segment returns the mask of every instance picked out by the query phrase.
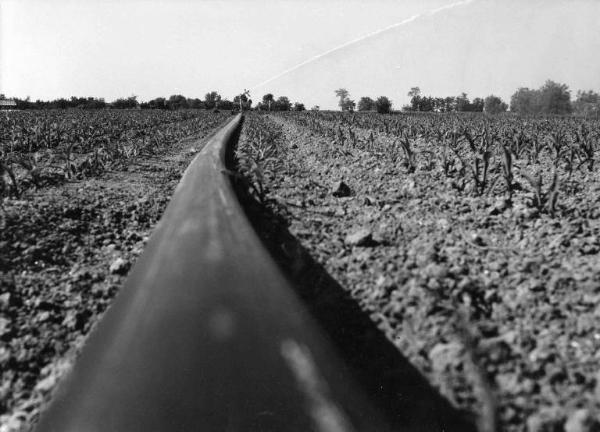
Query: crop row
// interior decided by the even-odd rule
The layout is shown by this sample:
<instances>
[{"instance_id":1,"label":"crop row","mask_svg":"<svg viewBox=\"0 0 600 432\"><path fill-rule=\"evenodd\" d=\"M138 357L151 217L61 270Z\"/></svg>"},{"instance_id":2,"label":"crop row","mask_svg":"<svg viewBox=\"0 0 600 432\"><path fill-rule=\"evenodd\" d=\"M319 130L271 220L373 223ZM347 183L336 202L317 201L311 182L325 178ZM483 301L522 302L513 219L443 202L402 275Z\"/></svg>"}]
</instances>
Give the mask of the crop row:
<instances>
[{"instance_id":1,"label":"crop row","mask_svg":"<svg viewBox=\"0 0 600 432\"><path fill-rule=\"evenodd\" d=\"M315 133L330 138L331 151L346 154L353 149L366 150L390 161L409 172L414 172L417 168L428 171L438 169L456 190L478 196L489 195L504 195L507 205L511 205L514 190L528 188L531 192L531 203L538 211L554 214L561 183L566 191L575 171L582 177L595 171L600 145L600 121L575 118L543 118L505 117L418 115L409 116L310 112L278 114Z\"/></svg>"},{"instance_id":2,"label":"crop row","mask_svg":"<svg viewBox=\"0 0 600 432\"><path fill-rule=\"evenodd\" d=\"M93 176L119 164L128 163L138 156L160 154L181 138L202 133L212 129L223 122L228 115L203 111L150 112L146 111L108 111L49 110L32 112L8 112L0 117L0 196L11 195L19 197L22 191L30 186L38 187L66 180Z\"/></svg>"}]
</instances>

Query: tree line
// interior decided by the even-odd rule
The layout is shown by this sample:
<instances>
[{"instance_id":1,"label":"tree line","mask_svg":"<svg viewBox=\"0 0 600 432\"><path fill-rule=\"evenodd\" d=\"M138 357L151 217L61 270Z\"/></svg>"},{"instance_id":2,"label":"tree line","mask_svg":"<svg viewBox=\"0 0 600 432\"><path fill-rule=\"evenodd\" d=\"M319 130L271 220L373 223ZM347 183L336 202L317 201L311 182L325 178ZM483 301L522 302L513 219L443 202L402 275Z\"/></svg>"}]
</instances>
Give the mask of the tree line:
<instances>
[{"instance_id":1,"label":"tree line","mask_svg":"<svg viewBox=\"0 0 600 432\"><path fill-rule=\"evenodd\" d=\"M356 107L360 111L376 111L379 113L389 113L392 109L392 101L385 96L381 96L374 100L370 97L366 96L360 99L357 106L354 100L350 99L348 90L344 88L341 88L334 91L339 100L338 105L342 111L354 111Z\"/></svg>"},{"instance_id":2,"label":"tree line","mask_svg":"<svg viewBox=\"0 0 600 432\"><path fill-rule=\"evenodd\" d=\"M406 111L433 112L479 112L484 111L492 113L506 111L508 106L498 97L491 95L484 99L476 98L471 102L465 93L455 97L443 97L422 96L419 87L413 87L408 94L411 99L410 105L406 105L401 110ZM357 105L349 96L348 90L341 88L334 92L339 99L338 105L342 111L354 111L356 107L360 111L375 111L379 113L388 113L392 111L392 102L387 96L381 96L376 99L367 96L361 97Z\"/></svg>"},{"instance_id":3,"label":"tree line","mask_svg":"<svg viewBox=\"0 0 600 432\"><path fill-rule=\"evenodd\" d=\"M496 95L490 95L484 98L477 97L472 100L464 92L457 96L438 97L422 95L420 87L412 87L408 93L410 103L402 107L402 111L415 112L483 112L494 114L505 112L509 107L511 112L519 114L557 114L561 115L575 113L579 115L600 116L600 94L592 90L578 91L575 100L571 102L571 92L567 85L548 80L539 89L520 88L511 96L509 104ZM204 98L188 98L182 95L172 95L167 98L160 97L139 103L136 96L118 99L107 103L103 98L85 97L72 97L68 99L63 98L47 101L14 98L17 109L64 109L68 108L87 109L162 109L166 110L189 109L200 109L245 110L252 109L252 101L249 96L249 92L245 91L231 100L224 98L216 91L207 92ZM388 113L392 111L392 102L387 96L381 96L375 99L368 96L361 97L357 104L351 99L347 89L341 87L334 91L339 100L338 105L342 111L375 111L381 113ZM265 111L303 111L307 108L300 102L292 103L287 96L276 97L271 93L267 93L253 109Z\"/></svg>"},{"instance_id":4,"label":"tree line","mask_svg":"<svg viewBox=\"0 0 600 432\"><path fill-rule=\"evenodd\" d=\"M484 99L480 98L476 98L471 102L465 92L460 95L455 97L442 97L422 96L419 87L413 87L408 94L411 99L410 104L403 107L402 111L429 112L480 112L485 111L491 113L506 111L508 106L497 96L491 95ZM392 102L387 96L381 96L376 99L367 96L361 97L357 105L353 100L349 98L349 93L345 88L340 88L334 92L339 99L338 105L342 111L354 111L356 107L360 111L376 111L379 113L388 113L392 111Z\"/></svg>"},{"instance_id":5,"label":"tree line","mask_svg":"<svg viewBox=\"0 0 600 432\"><path fill-rule=\"evenodd\" d=\"M292 104L287 96L280 96L276 100L274 94L268 93L263 96L262 101L257 104L256 109L263 111L305 111L306 109L303 103L297 102Z\"/></svg>"},{"instance_id":6,"label":"tree line","mask_svg":"<svg viewBox=\"0 0 600 432\"><path fill-rule=\"evenodd\" d=\"M506 112L510 107L510 111L519 114L557 114L562 115L574 113L581 115L600 115L600 94L591 90L577 92L575 101L571 102L571 93L567 85L548 80L538 89L520 88L511 96L510 105L497 96L491 95L484 98L477 97L472 100L464 92L457 96L438 97L422 95L420 87L412 87L408 93L410 103L402 107L402 111L413 112L438 112L442 113L457 112L483 112L494 114ZM392 102L384 95L375 100L370 97L361 97L357 105L350 97L348 90L341 87L334 91L339 100L338 105L342 111L376 111L380 113L387 113L392 111Z\"/></svg>"},{"instance_id":7,"label":"tree line","mask_svg":"<svg viewBox=\"0 0 600 432\"><path fill-rule=\"evenodd\" d=\"M235 96L232 101L222 97L217 91L211 91L205 95L204 99L196 98L189 98L182 95L172 95L168 98L160 97L155 98L148 101L140 102L135 95L124 98L119 98L111 102L106 102L104 98L82 97L61 98L48 101L37 100L32 102L29 97L25 99L14 98L17 109L66 109L70 108L77 109L154 109L173 110L190 108L193 109L214 109L231 110L240 108L247 109L251 108L252 102L246 93Z\"/></svg>"},{"instance_id":8,"label":"tree line","mask_svg":"<svg viewBox=\"0 0 600 432\"><path fill-rule=\"evenodd\" d=\"M576 97L575 101L571 102L571 93L567 85L548 80L545 84L538 89L520 88L512 95L510 102L511 111L523 114L569 114L574 112L578 114L587 115L598 115L600 112L600 95L592 90L586 91L578 91Z\"/></svg>"}]
</instances>

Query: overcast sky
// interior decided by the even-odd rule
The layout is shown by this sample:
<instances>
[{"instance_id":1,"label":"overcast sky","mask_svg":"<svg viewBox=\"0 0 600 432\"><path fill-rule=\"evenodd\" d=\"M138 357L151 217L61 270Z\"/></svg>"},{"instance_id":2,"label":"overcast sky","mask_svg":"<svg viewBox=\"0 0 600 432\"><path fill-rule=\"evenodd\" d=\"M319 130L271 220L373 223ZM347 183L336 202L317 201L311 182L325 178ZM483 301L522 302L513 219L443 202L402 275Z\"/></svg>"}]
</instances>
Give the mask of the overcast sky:
<instances>
[{"instance_id":1,"label":"overcast sky","mask_svg":"<svg viewBox=\"0 0 600 432\"><path fill-rule=\"evenodd\" d=\"M202 98L207 91L216 90L229 99L246 87L252 89L251 97L257 102L267 92L324 108L336 107L335 88L346 87L352 97L387 95L398 108L408 101L406 94L412 86L419 86L425 94L444 96L467 92L471 98L495 93L506 99L520 86L539 87L547 78L566 83L572 89L600 89L600 0L405 0L159 0L0 0L0 91L8 96L48 99L75 96L105 97L108 101L134 94L141 100L176 94Z\"/></svg>"}]
</instances>

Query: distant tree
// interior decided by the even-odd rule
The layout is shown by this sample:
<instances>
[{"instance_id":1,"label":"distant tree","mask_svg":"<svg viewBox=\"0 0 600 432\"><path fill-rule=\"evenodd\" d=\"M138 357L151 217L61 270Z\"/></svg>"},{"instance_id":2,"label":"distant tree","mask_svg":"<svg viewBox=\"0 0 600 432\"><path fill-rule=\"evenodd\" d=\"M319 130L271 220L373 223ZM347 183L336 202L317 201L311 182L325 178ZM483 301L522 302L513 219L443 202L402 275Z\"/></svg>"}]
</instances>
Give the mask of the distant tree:
<instances>
[{"instance_id":1,"label":"distant tree","mask_svg":"<svg viewBox=\"0 0 600 432\"><path fill-rule=\"evenodd\" d=\"M421 111L423 110L424 100L426 98L419 95L420 96L413 96L410 101L411 109L411 111Z\"/></svg>"},{"instance_id":2,"label":"distant tree","mask_svg":"<svg viewBox=\"0 0 600 432\"><path fill-rule=\"evenodd\" d=\"M470 101L466 93L463 92L462 94L456 97L456 105L455 110L459 112L471 111L470 110Z\"/></svg>"},{"instance_id":3,"label":"distant tree","mask_svg":"<svg viewBox=\"0 0 600 432\"><path fill-rule=\"evenodd\" d=\"M510 104L510 108L511 112L522 114L532 114L540 111L539 95L537 91L522 87L517 90L511 97Z\"/></svg>"},{"instance_id":4,"label":"distant tree","mask_svg":"<svg viewBox=\"0 0 600 432\"><path fill-rule=\"evenodd\" d=\"M456 106L457 102L455 97L449 96L444 98L444 112L452 112L456 110Z\"/></svg>"},{"instance_id":5,"label":"distant tree","mask_svg":"<svg viewBox=\"0 0 600 432\"><path fill-rule=\"evenodd\" d=\"M550 80L547 80L543 86L539 90L540 95L539 99L541 112L552 114L567 114L572 112L571 97L569 87L565 84L560 84Z\"/></svg>"},{"instance_id":6,"label":"distant tree","mask_svg":"<svg viewBox=\"0 0 600 432\"><path fill-rule=\"evenodd\" d=\"M587 91L578 91L577 94L576 99L573 105L574 112L581 115L590 116L598 116L600 113L600 94L597 93L591 90Z\"/></svg>"},{"instance_id":7,"label":"distant tree","mask_svg":"<svg viewBox=\"0 0 600 432\"><path fill-rule=\"evenodd\" d=\"M67 101L63 99L61 102L65 108L92 109L101 109L106 107L106 102L101 98L97 99L93 97L77 97L73 96ZM38 100L32 104L31 108L54 108L56 101L44 102Z\"/></svg>"},{"instance_id":8,"label":"distant tree","mask_svg":"<svg viewBox=\"0 0 600 432\"><path fill-rule=\"evenodd\" d=\"M419 97L421 95L421 91L419 87L412 87L408 93L408 97L412 98L411 99L415 97Z\"/></svg>"},{"instance_id":9,"label":"distant tree","mask_svg":"<svg viewBox=\"0 0 600 432\"><path fill-rule=\"evenodd\" d=\"M481 98L476 98L472 101L470 101L467 94L463 92L458 96L439 97L427 96L423 96L419 87L413 87L407 96L411 97L410 104L403 106L402 111L438 112L443 113L460 111L463 112L479 112L483 111L484 100Z\"/></svg>"},{"instance_id":10,"label":"distant tree","mask_svg":"<svg viewBox=\"0 0 600 432\"><path fill-rule=\"evenodd\" d=\"M471 111L476 112L480 112L484 111L485 101L484 99L480 98L476 98L472 101L471 106Z\"/></svg>"},{"instance_id":11,"label":"distant tree","mask_svg":"<svg viewBox=\"0 0 600 432\"><path fill-rule=\"evenodd\" d=\"M252 102L250 98L249 97L249 91L244 89L244 93L241 94L234 97L233 102L238 108L240 111L243 110L247 110L251 108Z\"/></svg>"},{"instance_id":12,"label":"distant tree","mask_svg":"<svg viewBox=\"0 0 600 432\"><path fill-rule=\"evenodd\" d=\"M80 98L73 96L72 96L69 101L69 107L72 108L83 108L83 104L80 102Z\"/></svg>"},{"instance_id":13,"label":"distant tree","mask_svg":"<svg viewBox=\"0 0 600 432\"><path fill-rule=\"evenodd\" d=\"M392 103L388 98L384 96L380 96L375 102L375 107L378 113L391 113Z\"/></svg>"},{"instance_id":14,"label":"distant tree","mask_svg":"<svg viewBox=\"0 0 600 432\"><path fill-rule=\"evenodd\" d=\"M215 108L225 110L233 110L236 108L236 104L235 104L231 101L227 99L219 99L216 103Z\"/></svg>"},{"instance_id":15,"label":"distant tree","mask_svg":"<svg viewBox=\"0 0 600 432\"><path fill-rule=\"evenodd\" d=\"M361 97L361 98L358 103L357 107L358 111L370 111L374 109L375 109L375 101L369 97Z\"/></svg>"},{"instance_id":16,"label":"distant tree","mask_svg":"<svg viewBox=\"0 0 600 432\"><path fill-rule=\"evenodd\" d=\"M306 109L304 104L299 102L295 102L293 108L294 111L305 111Z\"/></svg>"},{"instance_id":17,"label":"distant tree","mask_svg":"<svg viewBox=\"0 0 600 432\"><path fill-rule=\"evenodd\" d=\"M334 91L336 95L339 99L338 105L342 111L353 111L356 105L354 101L349 99L349 93L346 89L342 88L339 89Z\"/></svg>"},{"instance_id":18,"label":"distant tree","mask_svg":"<svg viewBox=\"0 0 600 432\"><path fill-rule=\"evenodd\" d=\"M420 111L421 109L421 101L422 103L421 91L419 87L412 87L408 93L407 95L411 98L410 101L410 106L409 110L412 111Z\"/></svg>"},{"instance_id":19,"label":"distant tree","mask_svg":"<svg viewBox=\"0 0 600 432\"><path fill-rule=\"evenodd\" d=\"M575 103L581 102L586 103L600 103L600 94L592 90L586 91L581 91L581 90L577 92L576 99Z\"/></svg>"},{"instance_id":20,"label":"distant tree","mask_svg":"<svg viewBox=\"0 0 600 432\"><path fill-rule=\"evenodd\" d=\"M247 101L248 99L246 96L242 95L237 95L233 98L233 102L236 107L241 110L243 106Z\"/></svg>"},{"instance_id":21,"label":"distant tree","mask_svg":"<svg viewBox=\"0 0 600 432\"><path fill-rule=\"evenodd\" d=\"M198 98L195 98L191 99L187 99L187 101L189 108L196 109L200 109L205 108L204 102L200 99Z\"/></svg>"},{"instance_id":22,"label":"distant tree","mask_svg":"<svg viewBox=\"0 0 600 432\"><path fill-rule=\"evenodd\" d=\"M171 95L167 101L166 104L168 109L175 110L187 108L189 107L188 102L188 100L182 95Z\"/></svg>"},{"instance_id":23,"label":"distant tree","mask_svg":"<svg viewBox=\"0 0 600 432\"><path fill-rule=\"evenodd\" d=\"M243 93L234 97L233 102L237 106L240 111L251 108L251 101L249 97L250 95L250 91L246 89L244 89Z\"/></svg>"},{"instance_id":24,"label":"distant tree","mask_svg":"<svg viewBox=\"0 0 600 432\"><path fill-rule=\"evenodd\" d=\"M573 109L571 102L570 90L566 84L560 84L550 80L547 80L544 85L537 90L533 90L526 88L520 88L512 95L510 103L511 111L522 114L533 114L537 113L548 114L569 114Z\"/></svg>"},{"instance_id":25,"label":"distant tree","mask_svg":"<svg viewBox=\"0 0 600 432\"><path fill-rule=\"evenodd\" d=\"M134 95L127 98L120 98L112 102L111 105L114 108L120 109L137 108L139 104L137 100L137 96Z\"/></svg>"},{"instance_id":26,"label":"distant tree","mask_svg":"<svg viewBox=\"0 0 600 432\"><path fill-rule=\"evenodd\" d=\"M72 96L70 99L69 103L69 107L74 108L80 108L80 109L84 108L84 105L85 99Z\"/></svg>"},{"instance_id":27,"label":"distant tree","mask_svg":"<svg viewBox=\"0 0 600 432\"><path fill-rule=\"evenodd\" d=\"M416 97L418 102L417 109L416 111L430 112L434 111L435 105L435 98L430 96L422 97L418 96L420 97Z\"/></svg>"},{"instance_id":28,"label":"distant tree","mask_svg":"<svg viewBox=\"0 0 600 432\"><path fill-rule=\"evenodd\" d=\"M213 92L210 92L205 95L204 104L207 109L210 109L217 108L221 99L221 96L215 91L211 91Z\"/></svg>"},{"instance_id":29,"label":"distant tree","mask_svg":"<svg viewBox=\"0 0 600 432\"><path fill-rule=\"evenodd\" d=\"M69 105L69 102L64 98L60 98L50 103L54 108L62 109L66 109Z\"/></svg>"},{"instance_id":30,"label":"distant tree","mask_svg":"<svg viewBox=\"0 0 600 432\"><path fill-rule=\"evenodd\" d=\"M86 109L101 109L106 108L107 105L104 99L105 98L98 98L88 97L86 102L85 105Z\"/></svg>"},{"instance_id":31,"label":"distant tree","mask_svg":"<svg viewBox=\"0 0 600 432\"><path fill-rule=\"evenodd\" d=\"M271 111L271 107L274 101L274 95L270 93L268 93L264 95L262 99L262 103L267 107L269 111Z\"/></svg>"},{"instance_id":32,"label":"distant tree","mask_svg":"<svg viewBox=\"0 0 600 432\"><path fill-rule=\"evenodd\" d=\"M501 98L494 95L490 95L485 98L484 103L484 112L491 114L496 114L507 111L508 106Z\"/></svg>"},{"instance_id":33,"label":"distant tree","mask_svg":"<svg viewBox=\"0 0 600 432\"><path fill-rule=\"evenodd\" d=\"M420 99L421 111L428 111L431 104L433 107L432 111L444 113L448 112L452 112L456 110L456 97L425 97Z\"/></svg>"},{"instance_id":34,"label":"distant tree","mask_svg":"<svg viewBox=\"0 0 600 432\"><path fill-rule=\"evenodd\" d=\"M272 101L268 100L265 101L263 100L257 104L257 109L265 111L279 111L286 110L285 108L286 104L288 106L290 111L293 107L293 104L289 100L288 96L281 96L276 98L274 97ZM279 104L278 106L278 101L283 103L283 105Z\"/></svg>"},{"instance_id":35,"label":"distant tree","mask_svg":"<svg viewBox=\"0 0 600 432\"><path fill-rule=\"evenodd\" d=\"M284 96L280 96L275 102L272 106L274 110L279 111L290 111L292 107L292 105L288 97Z\"/></svg>"},{"instance_id":36,"label":"distant tree","mask_svg":"<svg viewBox=\"0 0 600 432\"><path fill-rule=\"evenodd\" d=\"M165 109L167 108L166 99L161 97L158 97L147 102L147 108L152 109Z\"/></svg>"},{"instance_id":37,"label":"distant tree","mask_svg":"<svg viewBox=\"0 0 600 432\"><path fill-rule=\"evenodd\" d=\"M349 97L349 93L347 89L343 88L342 88L335 90L336 97L337 96L340 100L339 106L340 105L341 107L342 102Z\"/></svg>"}]
</instances>

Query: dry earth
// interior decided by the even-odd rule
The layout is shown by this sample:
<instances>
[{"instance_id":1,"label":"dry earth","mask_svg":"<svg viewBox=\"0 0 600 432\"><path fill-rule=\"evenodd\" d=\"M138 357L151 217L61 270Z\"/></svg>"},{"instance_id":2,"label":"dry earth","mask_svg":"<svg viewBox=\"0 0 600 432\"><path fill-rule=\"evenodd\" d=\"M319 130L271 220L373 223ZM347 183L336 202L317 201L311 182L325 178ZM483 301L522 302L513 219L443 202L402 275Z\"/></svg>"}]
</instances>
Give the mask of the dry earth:
<instances>
[{"instance_id":1,"label":"dry earth","mask_svg":"<svg viewBox=\"0 0 600 432\"><path fill-rule=\"evenodd\" d=\"M263 123L278 134L278 169L261 173L267 206L283 218L303 247L343 286L400 351L453 405L479 414L484 428L497 420L504 431L598 431L600 351L600 262L600 180L598 172L574 175L570 192L561 194L558 214L553 218L527 206L528 192L516 192L512 208L500 200L461 195L431 167L431 161L421 159L414 174L359 148L345 154L332 152L329 140L278 116L269 116ZM29 192L30 196L2 202L0 241L0 432L23 430L34 422L60 377L69 368L87 334L110 303L166 205L182 172L201 145L196 140L178 142L167 157L141 159L122 171L114 171L97 178ZM244 125L246 132L255 120L251 116Z\"/></svg>"}]
</instances>

